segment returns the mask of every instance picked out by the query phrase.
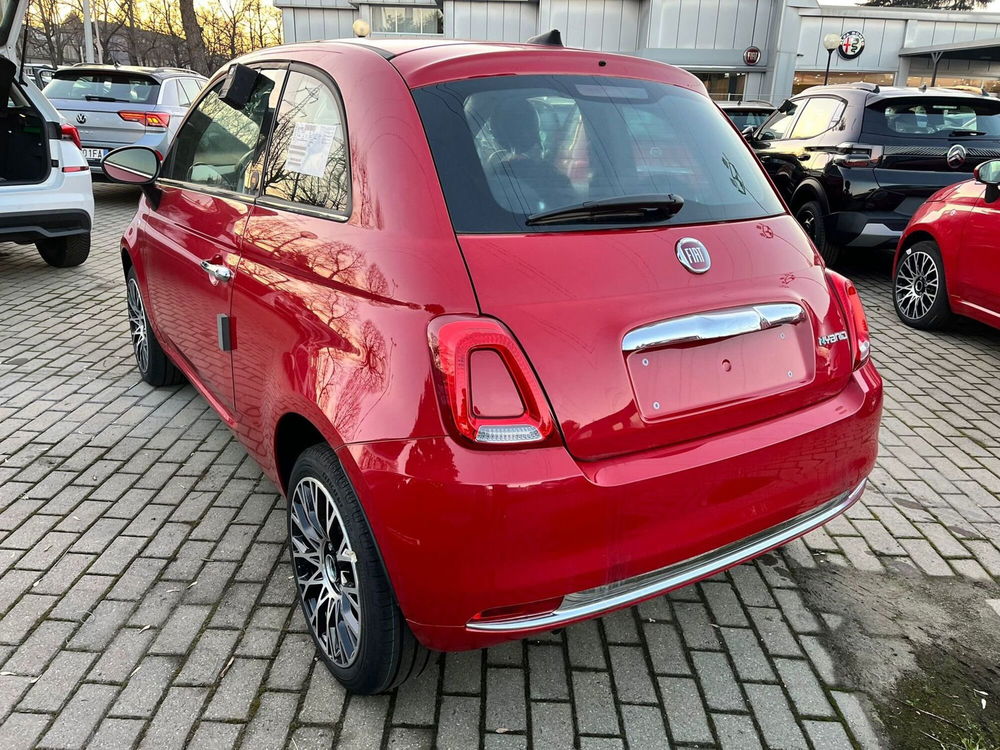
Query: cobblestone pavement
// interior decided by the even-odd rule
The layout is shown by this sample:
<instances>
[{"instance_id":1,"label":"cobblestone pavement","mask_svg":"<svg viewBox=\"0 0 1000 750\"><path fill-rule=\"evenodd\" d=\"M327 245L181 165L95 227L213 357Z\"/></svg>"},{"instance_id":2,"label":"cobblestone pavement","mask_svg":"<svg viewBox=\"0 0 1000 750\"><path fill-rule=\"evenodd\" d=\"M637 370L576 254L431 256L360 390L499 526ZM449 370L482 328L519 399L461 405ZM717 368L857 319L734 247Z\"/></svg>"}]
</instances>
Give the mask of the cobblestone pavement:
<instances>
[{"instance_id":1,"label":"cobblestone pavement","mask_svg":"<svg viewBox=\"0 0 1000 750\"><path fill-rule=\"evenodd\" d=\"M897 583L969 591L964 618L1000 627L1000 613L990 609L1000 571L1000 333L969 323L941 336L901 328L892 314L884 266L855 273L872 319L876 358L887 381L882 454L867 497L844 518L773 555L637 608L531 641L442 658L415 683L389 696L347 698L318 662L296 607L284 545L283 501L192 387L155 390L137 381L129 352L117 240L135 205L135 191L99 185L95 252L82 268L59 270L46 267L31 248L0 245L0 658L0 748L169 748L173 747L326 748L647 748L673 746L868 748L888 743L866 688L873 685L839 633L850 625L877 661L907 665L894 644L914 644L891 611L877 627L864 615L888 605L841 594L850 581L868 581L872 591L891 592ZM930 618L922 630L932 640L949 636Z\"/></svg>"}]
</instances>

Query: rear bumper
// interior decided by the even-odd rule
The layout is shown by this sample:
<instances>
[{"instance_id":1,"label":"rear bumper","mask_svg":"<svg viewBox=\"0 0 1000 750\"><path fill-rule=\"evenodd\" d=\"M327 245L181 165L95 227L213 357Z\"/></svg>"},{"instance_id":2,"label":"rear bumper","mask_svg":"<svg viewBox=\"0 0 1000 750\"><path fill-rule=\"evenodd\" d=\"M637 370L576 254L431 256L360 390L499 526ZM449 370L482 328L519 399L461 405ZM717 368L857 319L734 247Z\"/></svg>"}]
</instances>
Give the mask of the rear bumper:
<instances>
[{"instance_id":1,"label":"rear bumper","mask_svg":"<svg viewBox=\"0 0 1000 750\"><path fill-rule=\"evenodd\" d=\"M833 399L782 417L694 443L595 462L577 462L561 447L520 450L480 450L467 448L446 437L344 446L339 452L363 504L404 615L419 640L433 649L452 650L482 647L582 620L637 602L710 575L785 542L832 518L856 500L875 461L882 397L881 379L870 363L855 372L847 388ZM500 621L477 618L479 612L517 607L517 615ZM522 605L554 599L556 604L534 608Z\"/></svg>"},{"instance_id":2,"label":"rear bumper","mask_svg":"<svg viewBox=\"0 0 1000 750\"><path fill-rule=\"evenodd\" d=\"M91 229L91 217L85 209L53 209L51 210L9 213L0 213L0 240L25 243L47 238L63 237L89 233Z\"/></svg>"}]
</instances>

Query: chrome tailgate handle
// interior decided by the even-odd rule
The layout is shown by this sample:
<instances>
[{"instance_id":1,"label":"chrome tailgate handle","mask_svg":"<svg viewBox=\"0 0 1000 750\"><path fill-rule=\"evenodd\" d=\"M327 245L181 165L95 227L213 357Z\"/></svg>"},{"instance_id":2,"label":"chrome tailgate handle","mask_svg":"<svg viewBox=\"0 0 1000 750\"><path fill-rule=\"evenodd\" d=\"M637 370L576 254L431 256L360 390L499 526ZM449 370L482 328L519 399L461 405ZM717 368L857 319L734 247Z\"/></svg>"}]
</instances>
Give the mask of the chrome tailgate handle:
<instances>
[{"instance_id":1,"label":"chrome tailgate handle","mask_svg":"<svg viewBox=\"0 0 1000 750\"><path fill-rule=\"evenodd\" d=\"M805 310L797 303L771 303L740 308L695 314L663 321L634 329L625 335L622 345L623 352L632 352L655 347L725 338L763 330L785 324L793 324L805 319Z\"/></svg>"},{"instance_id":2,"label":"chrome tailgate handle","mask_svg":"<svg viewBox=\"0 0 1000 750\"><path fill-rule=\"evenodd\" d=\"M224 265L211 263L210 261L205 260L200 263L201 268L207 272L215 281L230 281L234 276L234 272L228 267Z\"/></svg>"}]
</instances>

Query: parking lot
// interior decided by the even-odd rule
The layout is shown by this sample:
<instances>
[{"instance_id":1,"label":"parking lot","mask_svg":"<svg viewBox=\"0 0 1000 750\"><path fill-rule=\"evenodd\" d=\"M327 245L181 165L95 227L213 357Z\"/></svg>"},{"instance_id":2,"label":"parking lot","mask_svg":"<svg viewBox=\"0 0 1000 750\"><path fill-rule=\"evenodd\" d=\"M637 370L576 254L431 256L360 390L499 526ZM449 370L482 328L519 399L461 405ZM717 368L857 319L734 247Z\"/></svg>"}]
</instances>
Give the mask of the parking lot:
<instances>
[{"instance_id":1,"label":"parking lot","mask_svg":"<svg viewBox=\"0 0 1000 750\"><path fill-rule=\"evenodd\" d=\"M80 269L46 267L32 247L0 246L0 748L330 748L639 748L720 746L724 748L996 747L1000 730L1000 332L967 322L944 334L924 334L899 325L891 306L887 258L856 259L844 269L860 287L872 328L875 359L887 383L881 455L866 496L845 517L757 561L635 608L533 640L439 658L419 680L385 697L347 697L319 662L296 606L285 546L284 503L215 414L190 386L156 390L140 382L133 370L117 241L138 199L131 188L99 185L93 255Z\"/></svg>"}]
</instances>

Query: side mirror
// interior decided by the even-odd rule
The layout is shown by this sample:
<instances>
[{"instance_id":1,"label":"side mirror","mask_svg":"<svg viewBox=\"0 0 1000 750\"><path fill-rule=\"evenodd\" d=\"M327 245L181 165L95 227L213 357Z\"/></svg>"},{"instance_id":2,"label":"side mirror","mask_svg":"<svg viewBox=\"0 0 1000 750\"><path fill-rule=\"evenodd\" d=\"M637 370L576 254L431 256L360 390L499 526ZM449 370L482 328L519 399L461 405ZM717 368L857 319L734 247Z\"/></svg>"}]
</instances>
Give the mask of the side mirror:
<instances>
[{"instance_id":1,"label":"side mirror","mask_svg":"<svg viewBox=\"0 0 1000 750\"><path fill-rule=\"evenodd\" d=\"M110 152L102 159L102 166L105 176L112 182L139 186L153 209L158 208L162 192L154 183L160 168L160 155L152 149L144 146L125 146Z\"/></svg>"},{"instance_id":2,"label":"side mirror","mask_svg":"<svg viewBox=\"0 0 1000 750\"><path fill-rule=\"evenodd\" d=\"M748 140L752 140L754 134L756 129L753 125L748 125L741 130L742 135Z\"/></svg>"},{"instance_id":3,"label":"side mirror","mask_svg":"<svg viewBox=\"0 0 1000 750\"><path fill-rule=\"evenodd\" d=\"M160 158L154 150L144 146L126 146L110 152L102 159L102 168L107 178L114 182L136 185L149 185L156 179L160 165Z\"/></svg>"},{"instance_id":4,"label":"side mirror","mask_svg":"<svg viewBox=\"0 0 1000 750\"><path fill-rule=\"evenodd\" d=\"M778 106L777 111L784 114L789 112L794 109L795 105L790 99L786 99Z\"/></svg>"},{"instance_id":5,"label":"side mirror","mask_svg":"<svg viewBox=\"0 0 1000 750\"><path fill-rule=\"evenodd\" d=\"M973 173L976 180L990 186L996 187L1000 185L1000 159L993 160L984 162L976 166Z\"/></svg>"}]
</instances>

